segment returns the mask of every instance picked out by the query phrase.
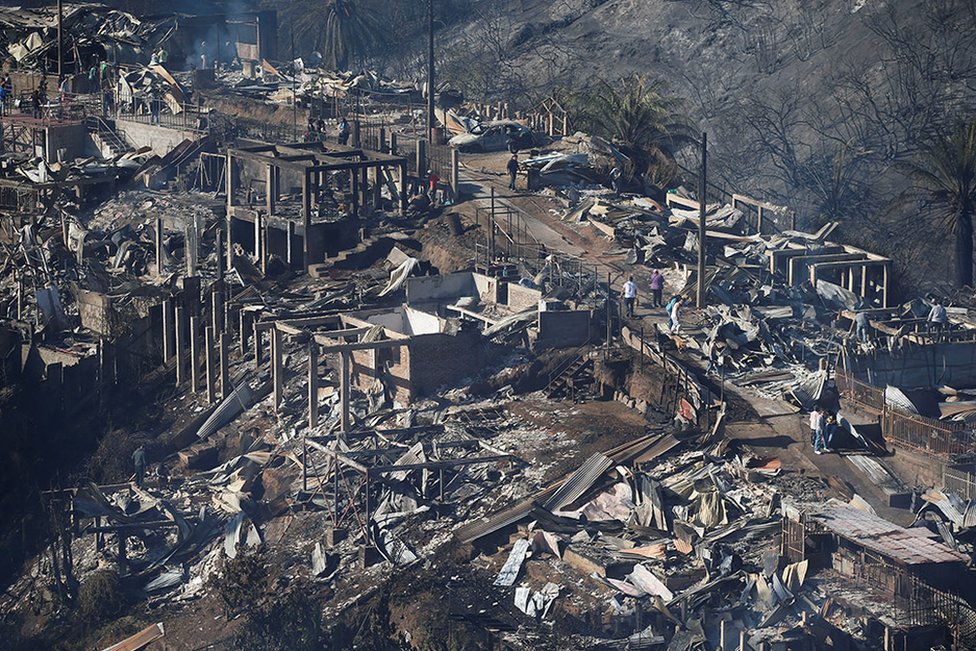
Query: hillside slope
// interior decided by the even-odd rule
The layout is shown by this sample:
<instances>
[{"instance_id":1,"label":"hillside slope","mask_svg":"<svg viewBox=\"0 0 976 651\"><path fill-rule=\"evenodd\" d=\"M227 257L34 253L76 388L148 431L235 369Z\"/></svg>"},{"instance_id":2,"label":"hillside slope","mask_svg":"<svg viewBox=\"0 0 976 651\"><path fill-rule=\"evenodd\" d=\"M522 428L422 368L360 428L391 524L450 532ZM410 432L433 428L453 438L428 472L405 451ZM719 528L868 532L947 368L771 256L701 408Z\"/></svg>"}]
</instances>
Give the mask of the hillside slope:
<instances>
[{"instance_id":1,"label":"hillside slope","mask_svg":"<svg viewBox=\"0 0 976 651\"><path fill-rule=\"evenodd\" d=\"M976 4L966 0L892 0L834 0L765 2L760 0L514 0L473 3L464 29L441 30L441 73L475 99L506 97L526 105L560 88L583 89L597 79L613 80L634 72L664 79L683 100L690 119L710 135L710 179L724 190L745 192L797 208L801 226L813 227L829 219L841 219L844 238L896 256L909 282L938 281L947 274L949 258L930 246L918 246L918 206L906 211L892 208L906 182L899 164L910 159L930 132L972 113L976 104ZM695 156L688 156L688 167L696 168Z\"/></svg>"}]
</instances>

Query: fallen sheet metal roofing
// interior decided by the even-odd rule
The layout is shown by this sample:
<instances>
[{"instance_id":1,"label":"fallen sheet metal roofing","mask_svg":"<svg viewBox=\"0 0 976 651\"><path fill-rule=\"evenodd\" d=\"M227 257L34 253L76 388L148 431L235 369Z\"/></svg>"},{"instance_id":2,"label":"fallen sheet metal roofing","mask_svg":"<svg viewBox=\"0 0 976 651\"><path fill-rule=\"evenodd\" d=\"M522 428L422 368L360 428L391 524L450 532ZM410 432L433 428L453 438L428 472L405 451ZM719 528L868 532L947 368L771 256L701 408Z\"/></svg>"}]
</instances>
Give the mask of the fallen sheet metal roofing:
<instances>
[{"instance_id":1,"label":"fallen sheet metal roofing","mask_svg":"<svg viewBox=\"0 0 976 651\"><path fill-rule=\"evenodd\" d=\"M830 501L820 512L808 513L809 518L820 523L837 536L855 543L904 565L916 565L950 563L966 563L967 557L932 539L927 529L906 529L873 515L836 501Z\"/></svg>"},{"instance_id":2,"label":"fallen sheet metal roofing","mask_svg":"<svg viewBox=\"0 0 976 651\"><path fill-rule=\"evenodd\" d=\"M556 492L553 496L543 503L544 508L551 511L557 510L581 497L614 462L602 453L598 453L593 455L570 476Z\"/></svg>"}]
</instances>

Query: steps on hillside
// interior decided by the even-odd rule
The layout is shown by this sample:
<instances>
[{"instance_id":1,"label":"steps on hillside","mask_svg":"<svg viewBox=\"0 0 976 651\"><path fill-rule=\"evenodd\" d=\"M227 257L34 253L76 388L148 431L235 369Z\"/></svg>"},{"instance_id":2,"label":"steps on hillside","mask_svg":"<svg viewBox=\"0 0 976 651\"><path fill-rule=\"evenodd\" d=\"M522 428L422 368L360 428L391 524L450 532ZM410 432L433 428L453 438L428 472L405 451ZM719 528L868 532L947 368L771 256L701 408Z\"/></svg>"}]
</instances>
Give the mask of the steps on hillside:
<instances>
[{"instance_id":1,"label":"steps on hillside","mask_svg":"<svg viewBox=\"0 0 976 651\"><path fill-rule=\"evenodd\" d=\"M133 150L119 133L116 132L112 123L106 120L95 117L91 117L86 120L86 124L96 145L103 156L117 157L127 152Z\"/></svg>"},{"instance_id":2,"label":"steps on hillside","mask_svg":"<svg viewBox=\"0 0 976 651\"><path fill-rule=\"evenodd\" d=\"M593 373L593 362L592 358L582 356L577 358L560 373L553 378L549 384L546 391L549 399L561 399L566 398L577 400L594 394L595 379Z\"/></svg>"}]
</instances>

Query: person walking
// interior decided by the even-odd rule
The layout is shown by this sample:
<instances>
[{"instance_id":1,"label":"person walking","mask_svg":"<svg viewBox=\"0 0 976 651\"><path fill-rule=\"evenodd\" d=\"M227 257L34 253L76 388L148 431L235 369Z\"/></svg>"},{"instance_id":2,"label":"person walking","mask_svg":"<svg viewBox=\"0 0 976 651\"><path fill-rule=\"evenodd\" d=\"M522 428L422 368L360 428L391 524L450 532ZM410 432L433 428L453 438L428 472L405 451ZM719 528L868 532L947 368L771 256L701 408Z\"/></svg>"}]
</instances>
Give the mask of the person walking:
<instances>
[{"instance_id":1,"label":"person walking","mask_svg":"<svg viewBox=\"0 0 976 651\"><path fill-rule=\"evenodd\" d=\"M637 286L632 275L624 285L623 290L623 296L626 309L626 314L629 318L634 316L634 310L637 298Z\"/></svg>"},{"instance_id":2,"label":"person walking","mask_svg":"<svg viewBox=\"0 0 976 651\"><path fill-rule=\"evenodd\" d=\"M516 191L516 180L519 167L518 156L514 153L507 163L507 169L510 179L509 186L509 190Z\"/></svg>"},{"instance_id":3,"label":"person walking","mask_svg":"<svg viewBox=\"0 0 976 651\"><path fill-rule=\"evenodd\" d=\"M141 487L143 483L143 480L146 467L146 455L144 446L141 445L133 452L132 457L134 465L135 475L135 482L137 486Z\"/></svg>"},{"instance_id":4,"label":"person walking","mask_svg":"<svg viewBox=\"0 0 976 651\"><path fill-rule=\"evenodd\" d=\"M650 283L650 287L652 294L652 307L662 307L662 298L664 283L664 278L660 271L655 269L651 277Z\"/></svg>"},{"instance_id":5,"label":"person walking","mask_svg":"<svg viewBox=\"0 0 976 651\"><path fill-rule=\"evenodd\" d=\"M683 307L683 299L680 296L671 308L671 317L670 321L672 325L671 330L673 334L678 334L681 330L681 325L680 321L681 311Z\"/></svg>"},{"instance_id":6,"label":"person walking","mask_svg":"<svg viewBox=\"0 0 976 651\"><path fill-rule=\"evenodd\" d=\"M667 316L668 322L668 326L669 330L673 327L672 314L672 310L675 304L680 298L676 295L672 297L664 308Z\"/></svg>"},{"instance_id":7,"label":"person walking","mask_svg":"<svg viewBox=\"0 0 976 651\"><path fill-rule=\"evenodd\" d=\"M337 141L339 145L345 146L348 141L350 133L350 127L345 117L342 117L338 125L338 132Z\"/></svg>"}]
</instances>

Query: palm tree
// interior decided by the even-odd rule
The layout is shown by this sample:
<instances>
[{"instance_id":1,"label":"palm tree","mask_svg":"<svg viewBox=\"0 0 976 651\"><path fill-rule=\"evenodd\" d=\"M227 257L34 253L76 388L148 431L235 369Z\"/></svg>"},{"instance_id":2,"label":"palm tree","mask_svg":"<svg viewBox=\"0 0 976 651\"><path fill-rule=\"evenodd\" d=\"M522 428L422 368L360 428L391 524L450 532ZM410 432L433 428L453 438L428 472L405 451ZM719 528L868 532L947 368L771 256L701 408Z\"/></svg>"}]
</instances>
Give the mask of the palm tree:
<instances>
[{"instance_id":1,"label":"palm tree","mask_svg":"<svg viewBox=\"0 0 976 651\"><path fill-rule=\"evenodd\" d=\"M695 129L679 115L680 101L668 92L666 84L662 81L649 79L641 75L632 75L612 84L602 81L582 101L582 119L588 131L632 146L647 156L647 167L652 177L659 174L671 177L674 173L674 154L681 146L694 142L697 136Z\"/></svg>"},{"instance_id":2,"label":"palm tree","mask_svg":"<svg viewBox=\"0 0 976 651\"><path fill-rule=\"evenodd\" d=\"M324 45L323 57L325 65L338 70L344 70L359 57L363 55L380 40L375 21L368 9L364 9L353 0L330 0L327 10L326 23L323 35Z\"/></svg>"},{"instance_id":3,"label":"palm tree","mask_svg":"<svg viewBox=\"0 0 976 651\"><path fill-rule=\"evenodd\" d=\"M913 190L919 194L924 206L936 211L943 227L955 236L956 285L960 287L973 286L973 216L976 205L976 115L953 130L931 138L915 160L909 164L908 171L914 182Z\"/></svg>"}]
</instances>

